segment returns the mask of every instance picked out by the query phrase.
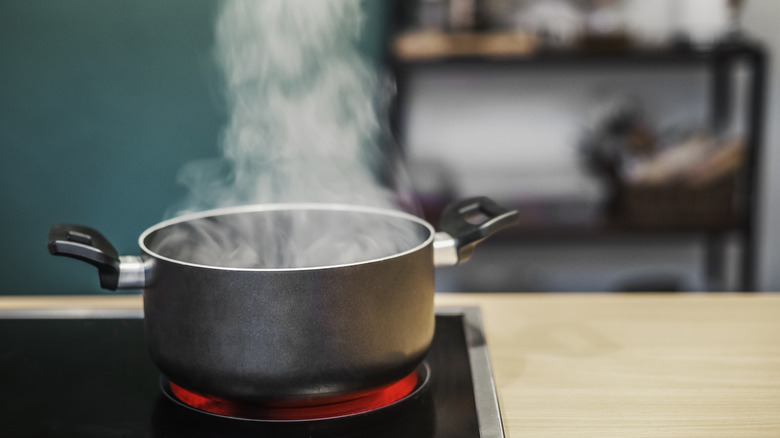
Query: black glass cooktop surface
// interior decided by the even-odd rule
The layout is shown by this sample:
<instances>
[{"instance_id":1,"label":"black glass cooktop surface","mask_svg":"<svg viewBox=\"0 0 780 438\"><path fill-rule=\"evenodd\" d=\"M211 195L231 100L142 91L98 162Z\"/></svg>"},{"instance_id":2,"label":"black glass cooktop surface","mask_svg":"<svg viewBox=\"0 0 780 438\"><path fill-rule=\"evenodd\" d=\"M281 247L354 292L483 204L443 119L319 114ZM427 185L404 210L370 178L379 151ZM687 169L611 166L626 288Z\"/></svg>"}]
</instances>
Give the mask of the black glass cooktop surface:
<instances>
[{"instance_id":1,"label":"black glass cooktop surface","mask_svg":"<svg viewBox=\"0 0 780 438\"><path fill-rule=\"evenodd\" d=\"M504 437L480 326L478 309L466 308L466 312L451 310L437 312L434 342L425 361L430 369L430 381L426 387L403 401L376 411L344 418L298 422L261 422L222 418L194 411L176 404L164 395L160 388L161 376L147 355L143 334L143 320L139 317L32 317L16 314L0 314L0 436L112 437L233 437L254 436L315 437L437 437L457 438Z\"/></svg>"}]
</instances>

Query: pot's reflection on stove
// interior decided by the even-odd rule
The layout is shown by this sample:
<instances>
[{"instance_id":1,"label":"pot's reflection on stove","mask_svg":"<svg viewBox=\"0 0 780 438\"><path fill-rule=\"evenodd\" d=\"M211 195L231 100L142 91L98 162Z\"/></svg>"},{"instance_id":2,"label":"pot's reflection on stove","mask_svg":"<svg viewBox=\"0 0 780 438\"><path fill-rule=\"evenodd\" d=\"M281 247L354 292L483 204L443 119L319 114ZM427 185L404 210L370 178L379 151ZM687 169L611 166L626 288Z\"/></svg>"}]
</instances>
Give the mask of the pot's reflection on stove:
<instances>
[{"instance_id":1,"label":"pot's reflection on stove","mask_svg":"<svg viewBox=\"0 0 780 438\"><path fill-rule=\"evenodd\" d=\"M152 436L160 438L199 437L227 437L236 438L266 436L319 438L330 437L372 438L407 437L435 437L436 415L431 391L423 390L398 403L374 411L341 418L322 420L285 422L281 421L270 422L224 418L186 408L172 401L161 392L156 399L151 417Z\"/></svg>"}]
</instances>

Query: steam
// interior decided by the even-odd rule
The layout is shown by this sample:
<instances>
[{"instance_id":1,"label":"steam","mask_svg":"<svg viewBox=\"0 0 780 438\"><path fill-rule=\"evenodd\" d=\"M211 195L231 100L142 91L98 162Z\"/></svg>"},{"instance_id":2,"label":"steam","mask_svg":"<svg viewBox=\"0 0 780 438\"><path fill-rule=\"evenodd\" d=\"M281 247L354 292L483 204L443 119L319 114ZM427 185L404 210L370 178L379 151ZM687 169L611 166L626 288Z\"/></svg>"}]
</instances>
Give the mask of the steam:
<instances>
[{"instance_id":1,"label":"steam","mask_svg":"<svg viewBox=\"0 0 780 438\"><path fill-rule=\"evenodd\" d=\"M406 218L373 212L369 209L355 208L347 214L342 210L297 208L289 206L279 210L248 211L238 214L210 215L206 217L190 219L161 229L149 236L150 245L160 255L194 264L235 268L300 268L339 265L379 259L411 249L423 242L427 236L427 228Z\"/></svg>"},{"instance_id":2,"label":"steam","mask_svg":"<svg viewBox=\"0 0 780 438\"><path fill-rule=\"evenodd\" d=\"M379 183L376 175L382 163L382 142L388 140L383 122L383 85L375 72L355 49L364 22L358 0L234 0L225 2L217 23L216 42L217 59L223 70L230 116L222 141L223 158L190 163L180 171L179 181L190 189L190 196L178 213L235 205L282 202L334 202L391 207L399 201L398 194Z\"/></svg>"},{"instance_id":3,"label":"steam","mask_svg":"<svg viewBox=\"0 0 780 438\"><path fill-rule=\"evenodd\" d=\"M307 202L348 204L389 208L411 205L407 196L392 185L404 179L396 157L388 157L386 145L389 140L384 115L386 86L356 48L363 25L360 0L232 0L224 2L216 27L216 56L224 74L226 98L230 114L221 142L222 158L187 163L180 172L178 180L190 190L187 198L176 210L175 215L216 208L240 205ZM202 227L195 233L169 233L157 244L167 249L181 247L185 252L179 257L222 266L281 267L311 266L323 262L322 256L309 260L303 255L349 243L331 263L349 263L408 249L420 241L419 229L400 220L386 220L370 215L353 215L369 223L346 223L345 218L316 213L318 224L299 212L289 224L278 223L282 215L268 221L254 213L250 219L230 220L230 225L197 221ZM295 256L278 257L278 250L294 247ZM345 240L343 229L351 229L360 234ZM389 167L396 181L381 181ZM312 225L319 233L312 234Z\"/></svg>"}]
</instances>

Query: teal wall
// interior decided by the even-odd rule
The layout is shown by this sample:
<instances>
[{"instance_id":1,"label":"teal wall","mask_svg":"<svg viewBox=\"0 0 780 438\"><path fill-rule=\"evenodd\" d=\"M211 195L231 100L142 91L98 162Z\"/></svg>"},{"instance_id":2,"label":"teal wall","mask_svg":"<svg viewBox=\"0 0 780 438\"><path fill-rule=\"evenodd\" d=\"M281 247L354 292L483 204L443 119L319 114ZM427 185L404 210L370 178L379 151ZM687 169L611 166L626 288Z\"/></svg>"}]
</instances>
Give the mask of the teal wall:
<instances>
[{"instance_id":1,"label":"teal wall","mask_svg":"<svg viewBox=\"0 0 780 438\"><path fill-rule=\"evenodd\" d=\"M161 220L166 210L185 193L175 182L179 168L190 160L218 155L217 140L226 117L220 90L219 73L212 60L213 28L219 2L210 0L1 0L0 5L0 199L3 242L0 258L0 294L79 294L100 292L95 268L80 262L48 255L45 240L50 226L58 221L94 226L110 239L121 254L138 254L136 237L149 226ZM382 1L366 1L368 20L362 49L377 60L383 46Z\"/></svg>"}]
</instances>

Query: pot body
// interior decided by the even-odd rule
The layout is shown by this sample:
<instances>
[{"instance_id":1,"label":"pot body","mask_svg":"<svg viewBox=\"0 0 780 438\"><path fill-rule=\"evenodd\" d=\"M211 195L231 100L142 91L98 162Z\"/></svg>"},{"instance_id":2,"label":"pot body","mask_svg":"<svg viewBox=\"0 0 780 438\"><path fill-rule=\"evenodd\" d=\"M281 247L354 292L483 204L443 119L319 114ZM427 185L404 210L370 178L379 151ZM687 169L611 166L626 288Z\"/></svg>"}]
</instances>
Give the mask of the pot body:
<instances>
[{"instance_id":1,"label":"pot body","mask_svg":"<svg viewBox=\"0 0 780 438\"><path fill-rule=\"evenodd\" d=\"M189 222L178 222L144 233L140 242L146 258L154 261L143 292L147 343L152 360L170 380L190 390L206 395L253 401L315 398L370 389L402 378L414 370L426 353L431 343L434 329L434 277L432 228L423 222L414 222L417 245L404 252L375 260L341 265L298 269L227 269L176 260L152 249L162 234Z\"/></svg>"},{"instance_id":2,"label":"pot body","mask_svg":"<svg viewBox=\"0 0 780 438\"><path fill-rule=\"evenodd\" d=\"M205 394L241 399L271 399L307 397L346 392L375 387L404 377L421 361L431 343L434 327L432 254L429 245L413 253L380 262L317 270L268 272L218 271L156 260L152 281L143 291L147 343L152 360L169 379L188 389Z\"/></svg>"},{"instance_id":3,"label":"pot body","mask_svg":"<svg viewBox=\"0 0 780 438\"><path fill-rule=\"evenodd\" d=\"M439 232L418 217L395 211L352 206L324 204L284 204L235 207L182 216L151 227L140 236L141 256L121 256L102 234L92 228L70 224L55 224L49 231L48 248L51 254L81 260L97 267L102 287L110 290L143 288L147 345L153 361L172 382L202 395L249 401L309 400L369 390L399 380L414 370L429 349L434 331L434 266L453 265L469 259L476 243L517 221L517 211L508 211L486 198L472 198L450 204L442 213Z\"/></svg>"}]
</instances>

